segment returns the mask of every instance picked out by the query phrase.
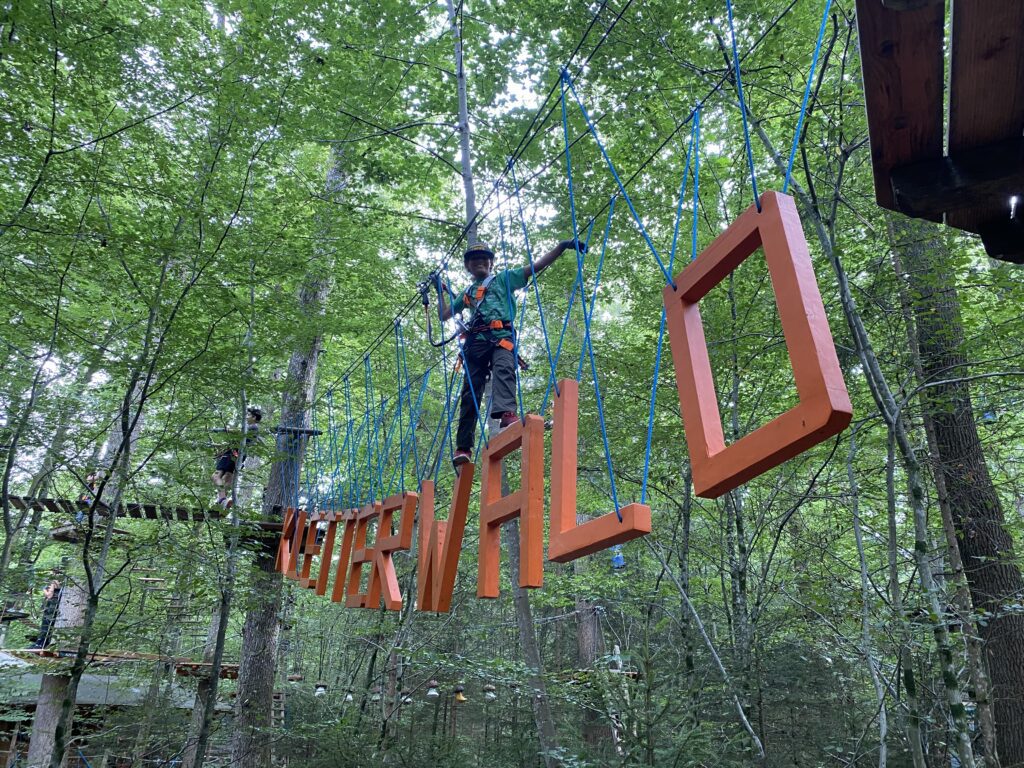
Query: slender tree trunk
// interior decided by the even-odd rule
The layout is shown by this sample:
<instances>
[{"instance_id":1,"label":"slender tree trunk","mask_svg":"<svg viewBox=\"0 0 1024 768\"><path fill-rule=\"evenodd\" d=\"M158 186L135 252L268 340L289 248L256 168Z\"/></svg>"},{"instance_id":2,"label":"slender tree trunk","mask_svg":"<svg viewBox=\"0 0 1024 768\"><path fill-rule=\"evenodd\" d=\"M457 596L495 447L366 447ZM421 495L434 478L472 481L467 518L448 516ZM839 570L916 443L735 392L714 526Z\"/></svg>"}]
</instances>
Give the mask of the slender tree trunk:
<instances>
[{"instance_id":1,"label":"slender tree trunk","mask_svg":"<svg viewBox=\"0 0 1024 768\"><path fill-rule=\"evenodd\" d=\"M208 730L210 726L205 717L206 705L212 691L211 676L200 678L194 703L186 742L181 754L181 768L197 768L197 750L204 727ZM202 658L204 662L212 662L220 631L220 627L224 622L219 601L212 613Z\"/></svg>"},{"instance_id":2,"label":"slender tree trunk","mask_svg":"<svg viewBox=\"0 0 1024 768\"><path fill-rule=\"evenodd\" d=\"M449 22L453 36L458 96L458 129L460 137L460 144L462 175L465 197L467 228L467 241L471 244L477 242L477 216L474 181L471 162L472 155L471 146L471 134L469 125L467 87L462 46L462 30L453 0L446 0Z\"/></svg>"},{"instance_id":3,"label":"slender tree trunk","mask_svg":"<svg viewBox=\"0 0 1024 768\"><path fill-rule=\"evenodd\" d=\"M1024 613L1005 609L1006 603L1019 603L1024 590L1024 580L1016 563L1012 540L1005 527L1004 512L987 467L974 416L968 377L971 369L963 347L964 335L956 286L941 267L948 262L946 246L935 226L901 217L894 221L895 245L901 256L911 293L923 387L921 401L934 435L937 471L942 480L974 608L988 614L979 631L988 657L997 732L997 749L1004 768L1024 767Z\"/></svg>"},{"instance_id":4,"label":"slender tree trunk","mask_svg":"<svg viewBox=\"0 0 1024 768\"><path fill-rule=\"evenodd\" d=\"M243 632L236 710L231 748L231 759L235 768L267 768L271 765L273 738L271 722L279 633L278 616L281 610L282 578L274 569L275 553L265 546L255 557L252 591L255 603L247 612ZM297 339L289 362L280 422L285 429L308 428L310 422L309 405L313 400L318 364L323 342L321 314L331 288L330 269L319 269L308 274L300 291L298 304L302 314L310 324L308 332ZM281 519L283 509L294 502L295 486L307 442L307 435L282 430L278 435L278 455L272 465L263 508L264 519ZM341 192L345 184L339 154L335 154L327 180L327 195L334 196Z\"/></svg>"},{"instance_id":5,"label":"slender tree trunk","mask_svg":"<svg viewBox=\"0 0 1024 768\"><path fill-rule=\"evenodd\" d=\"M604 655L604 640L601 628L600 615L600 606L584 597L579 595L575 599L576 620L577 664L579 669L595 670L597 661ZM584 743L593 748L598 748L602 745L611 741L611 735L608 725L602 722L601 710L596 706L598 702L595 698L591 705L584 708L581 730ZM585 572L585 565L591 558L574 560L573 565L575 572L579 574ZM582 524L588 519L580 514L577 521Z\"/></svg>"},{"instance_id":6,"label":"slender tree trunk","mask_svg":"<svg viewBox=\"0 0 1024 768\"><path fill-rule=\"evenodd\" d=\"M970 732L946 622L943 618L944 610L934 575L929 549L929 537L924 480L921 465L912 439L901 416L899 407L875 353L855 301L844 266L816 202L794 181L792 187L803 211L805 221L811 224L836 276L841 306L868 385L881 417L892 435L903 464L915 533L914 558L928 610L935 618L932 628L947 707L954 727L955 748L963 768L975 768L976 764L970 736ZM776 166L782 172L786 171L786 161L775 149L762 124L751 113L750 118L757 133Z\"/></svg>"},{"instance_id":7,"label":"slender tree trunk","mask_svg":"<svg viewBox=\"0 0 1024 768\"><path fill-rule=\"evenodd\" d=\"M871 603L872 587L864 548L860 514L859 490L854 469L854 460L856 453L856 431L850 436L850 447L847 465L848 480L850 485L851 503L860 574L862 611L861 618L861 652L866 662L878 704L879 747L878 752L878 768L886 768L888 743L888 715L886 705L886 692L881 680L870 631L871 623Z\"/></svg>"},{"instance_id":8,"label":"slender tree trunk","mask_svg":"<svg viewBox=\"0 0 1024 768\"><path fill-rule=\"evenodd\" d=\"M518 519L503 525L502 535L509 560L514 605L519 638L527 671L526 692L529 696L537 730L542 759L546 768L556 768L562 764L559 755L560 749L545 683L543 662L534 626L529 598L529 591L519 586L520 559L519 554L519 531Z\"/></svg>"}]
</instances>

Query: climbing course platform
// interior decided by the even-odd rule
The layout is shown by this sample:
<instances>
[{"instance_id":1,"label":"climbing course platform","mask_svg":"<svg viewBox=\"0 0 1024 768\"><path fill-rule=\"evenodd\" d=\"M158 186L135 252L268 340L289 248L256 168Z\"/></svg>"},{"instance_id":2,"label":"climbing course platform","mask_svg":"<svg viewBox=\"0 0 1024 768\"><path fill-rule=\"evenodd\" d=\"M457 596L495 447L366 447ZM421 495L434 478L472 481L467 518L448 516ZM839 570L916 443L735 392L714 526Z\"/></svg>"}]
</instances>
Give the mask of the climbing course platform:
<instances>
[{"instance_id":1,"label":"climbing course platform","mask_svg":"<svg viewBox=\"0 0 1024 768\"><path fill-rule=\"evenodd\" d=\"M153 503L126 503L118 507L117 516L139 519L157 520L198 521L220 518L223 510L215 509L186 508L174 505L161 505ZM75 500L65 499L21 497L11 495L9 499L11 506L18 510L47 511L58 514L74 515L88 508L88 504ZM102 515L107 514L109 507L101 506L98 511Z\"/></svg>"},{"instance_id":2,"label":"climbing course platform","mask_svg":"<svg viewBox=\"0 0 1024 768\"><path fill-rule=\"evenodd\" d=\"M1001 0L975 0L953 3L948 42L945 0L856 0L867 114L877 203L882 207L980 235L990 257L1024 264L1024 96L1024 3Z\"/></svg>"}]
</instances>

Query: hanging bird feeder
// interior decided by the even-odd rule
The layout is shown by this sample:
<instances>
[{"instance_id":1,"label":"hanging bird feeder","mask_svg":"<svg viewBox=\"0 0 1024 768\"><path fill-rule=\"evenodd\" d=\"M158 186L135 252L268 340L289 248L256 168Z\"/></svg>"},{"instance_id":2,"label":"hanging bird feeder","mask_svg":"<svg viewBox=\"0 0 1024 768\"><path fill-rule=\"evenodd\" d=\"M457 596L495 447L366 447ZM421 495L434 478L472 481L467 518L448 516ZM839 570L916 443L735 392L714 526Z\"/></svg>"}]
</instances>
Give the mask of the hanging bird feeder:
<instances>
[{"instance_id":1,"label":"hanging bird feeder","mask_svg":"<svg viewBox=\"0 0 1024 768\"><path fill-rule=\"evenodd\" d=\"M439 690L439 681L432 679L427 684L427 689L425 695L427 699L434 700L438 699L440 695Z\"/></svg>"},{"instance_id":2,"label":"hanging bird feeder","mask_svg":"<svg viewBox=\"0 0 1024 768\"><path fill-rule=\"evenodd\" d=\"M492 684L487 683L483 687L484 698L486 702L493 702L497 700L498 696L497 697L496 687Z\"/></svg>"},{"instance_id":3,"label":"hanging bird feeder","mask_svg":"<svg viewBox=\"0 0 1024 768\"><path fill-rule=\"evenodd\" d=\"M463 685L459 684L453 688L454 694L454 701L457 703L463 703L468 700L463 693L465 689Z\"/></svg>"},{"instance_id":4,"label":"hanging bird feeder","mask_svg":"<svg viewBox=\"0 0 1024 768\"><path fill-rule=\"evenodd\" d=\"M347 692L344 700L346 703L350 703L354 701L354 697L351 691Z\"/></svg>"},{"instance_id":5,"label":"hanging bird feeder","mask_svg":"<svg viewBox=\"0 0 1024 768\"><path fill-rule=\"evenodd\" d=\"M317 682L314 687L314 696L319 697L326 695L327 689L326 683L322 682Z\"/></svg>"},{"instance_id":6,"label":"hanging bird feeder","mask_svg":"<svg viewBox=\"0 0 1024 768\"><path fill-rule=\"evenodd\" d=\"M375 686L372 690L370 700L375 703L381 701L381 690L380 686Z\"/></svg>"},{"instance_id":7,"label":"hanging bird feeder","mask_svg":"<svg viewBox=\"0 0 1024 768\"><path fill-rule=\"evenodd\" d=\"M412 703L413 699L410 689L403 689L401 693L401 702L404 706Z\"/></svg>"}]
</instances>

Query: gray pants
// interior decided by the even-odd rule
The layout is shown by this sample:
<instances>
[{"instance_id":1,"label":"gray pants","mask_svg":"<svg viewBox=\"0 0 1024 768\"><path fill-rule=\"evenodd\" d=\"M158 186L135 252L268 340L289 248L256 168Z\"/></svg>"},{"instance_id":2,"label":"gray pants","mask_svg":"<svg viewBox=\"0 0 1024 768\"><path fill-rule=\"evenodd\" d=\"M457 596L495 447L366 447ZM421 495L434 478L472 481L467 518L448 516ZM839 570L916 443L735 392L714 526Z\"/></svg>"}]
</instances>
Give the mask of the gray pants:
<instances>
[{"instance_id":1,"label":"gray pants","mask_svg":"<svg viewBox=\"0 0 1024 768\"><path fill-rule=\"evenodd\" d=\"M478 423L478 414L485 386L489 378L491 379L492 395L491 418L499 418L504 412L517 412L516 383L516 361L514 353L499 346L487 336L479 337L474 336L464 344L465 377L461 394L459 420L455 447L459 450L471 452Z\"/></svg>"}]
</instances>

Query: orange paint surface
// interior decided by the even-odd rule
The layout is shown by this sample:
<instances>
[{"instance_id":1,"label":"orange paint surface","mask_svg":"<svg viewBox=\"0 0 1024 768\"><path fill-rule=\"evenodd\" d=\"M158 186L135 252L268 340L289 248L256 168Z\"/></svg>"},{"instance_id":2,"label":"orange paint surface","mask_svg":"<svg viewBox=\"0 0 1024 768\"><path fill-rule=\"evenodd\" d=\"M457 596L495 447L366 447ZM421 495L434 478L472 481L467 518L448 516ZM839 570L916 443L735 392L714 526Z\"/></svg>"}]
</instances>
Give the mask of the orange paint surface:
<instances>
[{"instance_id":1,"label":"orange paint surface","mask_svg":"<svg viewBox=\"0 0 1024 768\"><path fill-rule=\"evenodd\" d=\"M392 557L394 552L409 550L411 546L418 496L416 492L405 492L388 497L380 505L375 505L379 516L376 540L374 546L369 585L364 607L377 608L382 597L387 610L397 611L402 609L402 598ZM398 531L392 535L392 524L394 513L400 511Z\"/></svg>"},{"instance_id":2,"label":"orange paint surface","mask_svg":"<svg viewBox=\"0 0 1024 768\"><path fill-rule=\"evenodd\" d=\"M480 527L478 567L478 597L495 598L499 595L500 525L518 516L520 520L520 569L519 586L529 588L541 587L543 579L543 529L544 467L543 418L529 413L524 422L517 422L491 439L482 456ZM507 496L502 495L501 481L503 458L521 447L521 488Z\"/></svg>"},{"instance_id":3,"label":"orange paint surface","mask_svg":"<svg viewBox=\"0 0 1024 768\"><path fill-rule=\"evenodd\" d=\"M577 483L579 383L574 379L563 379L558 382L554 405L554 427L551 462L551 502L548 559L557 562L569 562L578 558L637 538L651 532L651 513L649 505L630 504L620 508L621 522L614 511L582 524L577 525Z\"/></svg>"},{"instance_id":4,"label":"orange paint surface","mask_svg":"<svg viewBox=\"0 0 1024 768\"><path fill-rule=\"evenodd\" d=\"M691 462L695 492L700 497L716 498L843 430L850 423L852 408L835 350L797 209L791 197L770 191L762 194L762 212L751 206L705 249L663 292L679 397ZM757 249L763 247L800 400L798 405L726 447L698 302Z\"/></svg>"},{"instance_id":5,"label":"orange paint surface","mask_svg":"<svg viewBox=\"0 0 1024 768\"><path fill-rule=\"evenodd\" d=\"M424 482L421 489L420 504L417 610L424 611L446 612L450 609L469 506L475 467L471 462L462 466L454 487L450 512L446 521L436 521L434 514L434 482L429 480Z\"/></svg>"},{"instance_id":6,"label":"orange paint surface","mask_svg":"<svg viewBox=\"0 0 1024 768\"><path fill-rule=\"evenodd\" d=\"M374 607L369 598L371 582L366 593L360 592L363 565L368 563L372 564L374 557L374 549L366 544L369 522L380 516L381 502L373 502L364 506L356 512L354 536L352 546L351 564L349 574L345 605L351 608Z\"/></svg>"}]
</instances>

